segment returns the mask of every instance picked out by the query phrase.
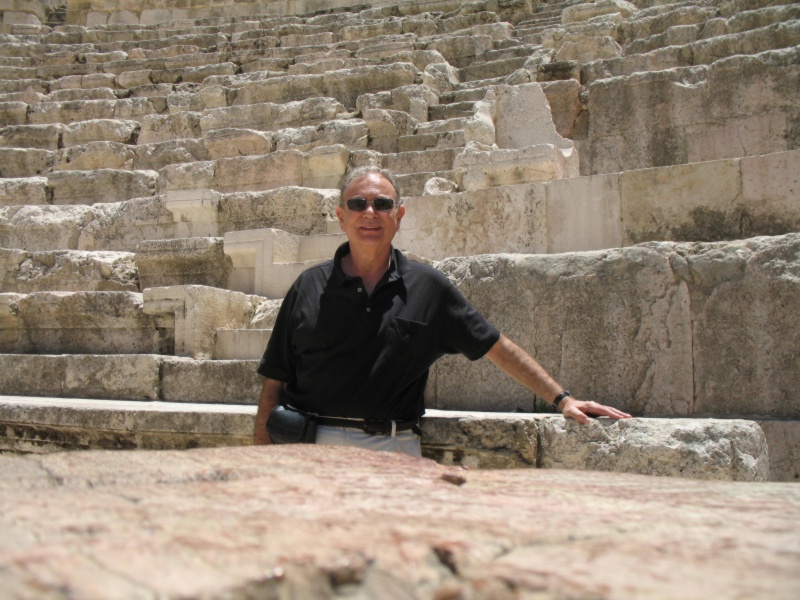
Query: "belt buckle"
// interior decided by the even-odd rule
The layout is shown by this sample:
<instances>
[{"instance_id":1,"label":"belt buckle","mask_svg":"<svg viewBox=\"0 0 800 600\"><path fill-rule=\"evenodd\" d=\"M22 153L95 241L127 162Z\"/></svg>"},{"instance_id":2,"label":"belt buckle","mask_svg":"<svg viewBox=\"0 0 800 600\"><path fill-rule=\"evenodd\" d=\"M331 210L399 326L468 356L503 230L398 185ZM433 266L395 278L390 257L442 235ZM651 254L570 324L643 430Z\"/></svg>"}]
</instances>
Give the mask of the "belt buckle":
<instances>
[{"instance_id":1,"label":"belt buckle","mask_svg":"<svg viewBox=\"0 0 800 600\"><path fill-rule=\"evenodd\" d=\"M364 432L373 435L380 435L385 436L389 434L391 425L390 421L375 419L364 419Z\"/></svg>"}]
</instances>

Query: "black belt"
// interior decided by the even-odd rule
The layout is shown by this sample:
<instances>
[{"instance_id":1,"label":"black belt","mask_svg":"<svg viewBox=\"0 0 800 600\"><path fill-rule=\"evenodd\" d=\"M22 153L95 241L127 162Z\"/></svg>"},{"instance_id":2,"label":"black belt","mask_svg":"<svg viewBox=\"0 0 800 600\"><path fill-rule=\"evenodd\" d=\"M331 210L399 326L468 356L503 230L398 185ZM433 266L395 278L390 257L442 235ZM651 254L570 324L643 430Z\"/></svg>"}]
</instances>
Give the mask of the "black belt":
<instances>
[{"instance_id":1,"label":"black belt","mask_svg":"<svg viewBox=\"0 0 800 600\"><path fill-rule=\"evenodd\" d=\"M317 416L315 418L317 425L358 429L372 435L382 435L387 436L392 434L392 422L395 426L394 431L406 431L411 430L418 435L422 435L419 426L419 419L403 421L397 421L377 419L353 419L330 417Z\"/></svg>"}]
</instances>

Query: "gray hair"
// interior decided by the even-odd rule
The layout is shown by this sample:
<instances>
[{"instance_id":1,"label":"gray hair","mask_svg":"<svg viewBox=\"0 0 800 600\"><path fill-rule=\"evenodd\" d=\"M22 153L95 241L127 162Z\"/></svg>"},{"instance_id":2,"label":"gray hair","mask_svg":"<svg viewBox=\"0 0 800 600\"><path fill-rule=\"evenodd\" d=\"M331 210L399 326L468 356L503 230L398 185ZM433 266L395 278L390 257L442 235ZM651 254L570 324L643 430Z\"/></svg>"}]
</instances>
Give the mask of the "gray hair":
<instances>
[{"instance_id":1,"label":"gray hair","mask_svg":"<svg viewBox=\"0 0 800 600\"><path fill-rule=\"evenodd\" d=\"M347 187L355 180L366 176L372 173L380 175L386 179L392 186L394 190L398 206L402 204L402 200L399 187L395 179L395 175L388 170L372 165L368 165L355 168L345 173L340 188L340 203L345 201L344 194Z\"/></svg>"}]
</instances>

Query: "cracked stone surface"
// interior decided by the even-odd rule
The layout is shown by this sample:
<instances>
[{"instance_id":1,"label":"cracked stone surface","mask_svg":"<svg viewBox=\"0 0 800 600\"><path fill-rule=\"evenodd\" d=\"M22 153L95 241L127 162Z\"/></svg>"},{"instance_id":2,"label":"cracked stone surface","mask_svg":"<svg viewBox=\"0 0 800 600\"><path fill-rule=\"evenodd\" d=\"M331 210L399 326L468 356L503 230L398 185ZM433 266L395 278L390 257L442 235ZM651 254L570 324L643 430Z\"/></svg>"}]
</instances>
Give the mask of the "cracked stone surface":
<instances>
[{"instance_id":1,"label":"cracked stone surface","mask_svg":"<svg viewBox=\"0 0 800 600\"><path fill-rule=\"evenodd\" d=\"M790 484L695 481L622 474L551 470L467 471L399 455L325 446L285 446L166 451L98 451L31 456L0 456L0 584L5 598L398 598L586 598L796 598L800 592L800 537L800 487Z\"/></svg>"}]
</instances>

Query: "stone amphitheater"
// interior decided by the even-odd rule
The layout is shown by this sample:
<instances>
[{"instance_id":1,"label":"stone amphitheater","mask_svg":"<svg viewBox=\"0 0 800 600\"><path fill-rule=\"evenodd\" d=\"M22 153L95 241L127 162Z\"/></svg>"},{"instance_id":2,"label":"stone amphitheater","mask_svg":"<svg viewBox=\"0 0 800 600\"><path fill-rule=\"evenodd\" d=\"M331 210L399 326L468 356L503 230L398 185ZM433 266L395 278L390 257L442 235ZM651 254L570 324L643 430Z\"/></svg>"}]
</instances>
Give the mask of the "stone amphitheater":
<instances>
[{"instance_id":1,"label":"stone amphitheater","mask_svg":"<svg viewBox=\"0 0 800 600\"><path fill-rule=\"evenodd\" d=\"M6 598L353 598L400 599L797 598L800 593L800 486L800 431L800 5L787 0L477 0L373 0L261 0L0 0L0 588ZM487 317L578 396L612 404L637 417L620 422L569 423L486 361L447 357L430 374L422 460L319 446L250 447L260 382L255 370L283 296L298 272L330 256L343 239L334 213L345 170L370 163L396 172L408 211L396 241L399 248L443 271Z\"/></svg>"},{"instance_id":2,"label":"stone amphitheater","mask_svg":"<svg viewBox=\"0 0 800 600\"><path fill-rule=\"evenodd\" d=\"M426 455L446 464L579 468L719 479L796 480L800 475L800 125L800 6L784 0L599 0L592 2L388 0L353 7L352 0L130 2L5 0L0 41L0 311L1 449L22 453L82 448L179 448L250 444L260 380L254 371L285 291L299 271L329 256L342 239L334 214L339 183L347 168L373 163L397 172L408 211L396 244L447 274L496 326L534 354L553 375L581 397L616 405L639 419L574 428L487 362L451 357L438 363L427 390Z\"/></svg>"}]
</instances>

